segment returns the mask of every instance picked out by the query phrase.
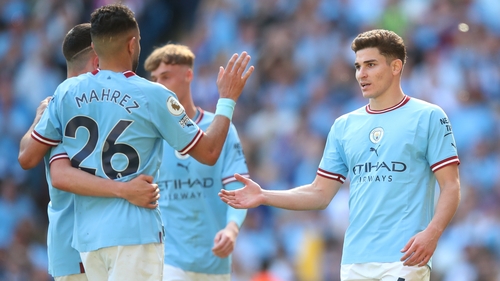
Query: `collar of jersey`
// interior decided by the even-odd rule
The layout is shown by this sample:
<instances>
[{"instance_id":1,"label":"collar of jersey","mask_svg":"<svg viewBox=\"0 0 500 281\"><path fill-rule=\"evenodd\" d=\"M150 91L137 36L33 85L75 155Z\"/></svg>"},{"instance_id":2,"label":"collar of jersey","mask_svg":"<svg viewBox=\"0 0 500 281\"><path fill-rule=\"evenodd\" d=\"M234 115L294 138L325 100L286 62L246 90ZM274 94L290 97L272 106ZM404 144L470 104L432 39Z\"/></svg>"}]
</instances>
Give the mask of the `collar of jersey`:
<instances>
[{"instance_id":1,"label":"collar of jersey","mask_svg":"<svg viewBox=\"0 0 500 281\"><path fill-rule=\"evenodd\" d=\"M405 95L401 101L397 104L391 107L385 109L379 110L371 110L369 104L365 107L367 113L372 114L380 114L388 112L394 110L403 106L410 100L410 97L406 95Z\"/></svg>"},{"instance_id":2,"label":"collar of jersey","mask_svg":"<svg viewBox=\"0 0 500 281\"><path fill-rule=\"evenodd\" d=\"M128 78L132 76L137 75L132 71L128 70L123 72L122 72L125 77ZM94 76L95 75L101 71L98 67L97 69L91 72Z\"/></svg>"}]
</instances>

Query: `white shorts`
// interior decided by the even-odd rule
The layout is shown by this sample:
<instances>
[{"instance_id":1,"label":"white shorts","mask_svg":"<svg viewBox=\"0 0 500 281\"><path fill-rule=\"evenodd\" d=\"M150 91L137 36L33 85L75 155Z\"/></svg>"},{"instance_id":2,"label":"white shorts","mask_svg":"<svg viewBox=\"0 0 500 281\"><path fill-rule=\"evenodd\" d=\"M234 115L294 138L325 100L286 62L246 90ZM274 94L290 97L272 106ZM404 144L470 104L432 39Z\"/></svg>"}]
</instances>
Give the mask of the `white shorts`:
<instances>
[{"instance_id":1,"label":"white shorts","mask_svg":"<svg viewBox=\"0 0 500 281\"><path fill-rule=\"evenodd\" d=\"M63 276L59 276L54 278L55 281L88 281L87 277L85 273L81 273L83 274L75 274Z\"/></svg>"},{"instance_id":2,"label":"white shorts","mask_svg":"<svg viewBox=\"0 0 500 281\"><path fill-rule=\"evenodd\" d=\"M414 266L404 266L402 262L395 262L391 263L372 263L350 264L341 265L341 280L344 281L430 281L430 268L427 266L420 267Z\"/></svg>"},{"instance_id":3,"label":"white shorts","mask_svg":"<svg viewBox=\"0 0 500 281\"><path fill-rule=\"evenodd\" d=\"M163 270L163 281L230 281L230 274L208 274L186 271L182 270L182 269L165 264Z\"/></svg>"},{"instance_id":4,"label":"white shorts","mask_svg":"<svg viewBox=\"0 0 500 281\"><path fill-rule=\"evenodd\" d=\"M150 243L152 244L120 246L102 248L95 251L80 253L81 258L84 265L86 274L88 279L94 281L157 281L162 280L164 257L164 244L160 243Z\"/></svg>"}]
</instances>

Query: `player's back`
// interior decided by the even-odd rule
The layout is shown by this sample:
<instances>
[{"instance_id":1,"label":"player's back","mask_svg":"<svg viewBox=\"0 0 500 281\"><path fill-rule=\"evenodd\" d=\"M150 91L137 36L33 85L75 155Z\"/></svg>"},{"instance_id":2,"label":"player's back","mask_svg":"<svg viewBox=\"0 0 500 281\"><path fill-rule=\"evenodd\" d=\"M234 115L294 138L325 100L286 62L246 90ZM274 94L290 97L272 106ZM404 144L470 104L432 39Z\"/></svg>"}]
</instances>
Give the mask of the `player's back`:
<instances>
[{"instance_id":1,"label":"player's back","mask_svg":"<svg viewBox=\"0 0 500 281\"><path fill-rule=\"evenodd\" d=\"M100 177L123 181L128 181L140 174L156 175L161 159L163 138L179 150L184 149L199 133L197 126L183 126L179 125L183 118L184 109L176 107L175 95L162 86L139 77L132 72L117 73L110 71L96 71L81 76L68 82L56 91L51 111L57 120L55 126L62 134L63 145L74 166ZM123 199L81 196L76 195L75 200L75 236L72 244L80 253L110 246L154 243L161 242L163 236L161 219L158 209L152 210L138 207Z\"/></svg>"}]
</instances>

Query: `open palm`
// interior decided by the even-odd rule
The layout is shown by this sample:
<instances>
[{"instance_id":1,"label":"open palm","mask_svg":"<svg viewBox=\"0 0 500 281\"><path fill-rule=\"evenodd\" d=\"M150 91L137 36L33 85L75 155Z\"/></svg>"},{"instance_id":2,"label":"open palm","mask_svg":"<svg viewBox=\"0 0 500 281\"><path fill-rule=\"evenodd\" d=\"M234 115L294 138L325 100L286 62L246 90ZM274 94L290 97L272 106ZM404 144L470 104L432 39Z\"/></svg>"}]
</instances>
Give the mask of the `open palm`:
<instances>
[{"instance_id":1,"label":"open palm","mask_svg":"<svg viewBox=\"0 0 500 281\"><path fill-rule=\"evenodd\" d=\"M227 203L230 206L237 209L244 209L253 208L257 207L263 203L263 193L261 187L256 183L250 179L243 177L239 174L235 174L235 178L239 181L245 184L245 186L239 189L235 190L226 190L222 189L219 193L219 196L223 202Z\"/></svg>"}]
</instances>

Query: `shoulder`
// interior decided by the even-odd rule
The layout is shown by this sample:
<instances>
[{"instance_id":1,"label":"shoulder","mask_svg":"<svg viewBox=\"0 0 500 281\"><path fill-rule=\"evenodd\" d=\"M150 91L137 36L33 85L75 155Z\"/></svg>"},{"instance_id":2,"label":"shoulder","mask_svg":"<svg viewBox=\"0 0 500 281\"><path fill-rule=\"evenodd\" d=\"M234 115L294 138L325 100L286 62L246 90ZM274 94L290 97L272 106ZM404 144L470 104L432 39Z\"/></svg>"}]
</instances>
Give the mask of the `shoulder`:
<instances>
[{"instance_id":1,"label":"shoulder","mask_svg":"<svg viewBox=\"0 0 500 281\"><path fill-rule=\"evenodd\" d=\"M408 104L409 106L410 107L416 110L421 111L435 112L436 111L443 112L443 109L439 106L435 104L416 98L414 98L412 97L409 102Z\"/></svg>"},{"instance_id":2,"label":"shoulder","mask_svg":"<svg viewBox=\"0 0 500 281\"><path fill-rule=\"evenodd\" d=\"M54 93L54 98L57 98L56 97L60 99L64 97L67 93L75 89L83 81L89 77L85 74L82 74L82 75L74 77L68 78L59 84Z\"/></svg>"},{"instance_id":3,"label":"shoulder","mask_svg":"<svg viewBox=\"0 0 500 281\"><path fill-rule=\"evenodd\" d=\"M366 111L366 106L364 106L350 112L344 114L340 116L335 120L334 125L335 126L339 126L344 125L349 121L354 118L359 116L363 116L368 114Z\"/></svg>"},{"instance_id":4,"label":"shoulder","mask_svg":"<svg viewBox=\"0 0 500 281\"><path fill-rule=\"evenodd\" d=\"M161 91L168 92L173 94L173 92L166 88L166 87L159 83L153 82L142 77L135 75L135 76L128 78L140 87L150 90Z\"/></svg>"}]
</instances>

